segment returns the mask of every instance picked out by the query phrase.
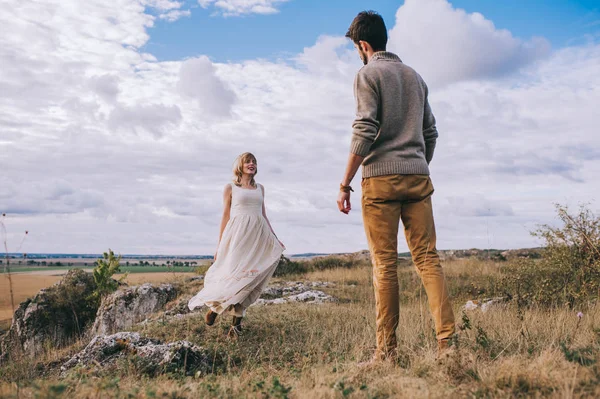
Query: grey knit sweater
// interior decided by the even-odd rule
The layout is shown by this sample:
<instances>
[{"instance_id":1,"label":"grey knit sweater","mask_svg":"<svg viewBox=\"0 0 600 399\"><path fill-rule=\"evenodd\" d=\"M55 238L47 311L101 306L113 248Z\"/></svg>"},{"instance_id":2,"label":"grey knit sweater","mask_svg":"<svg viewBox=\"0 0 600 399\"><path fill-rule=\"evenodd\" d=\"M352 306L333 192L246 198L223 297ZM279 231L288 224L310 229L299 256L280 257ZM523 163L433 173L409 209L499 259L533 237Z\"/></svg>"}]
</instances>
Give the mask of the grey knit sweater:
<instances>
[{"instance_id":1,"label":"grey knit sweater","mask_svg":"<svg viewBox=\"0 0 600 399\"><path fill-rule=\"evenodd\" d=\"M367 65L360 69L356 76L354 89L357 107L356 118L353 124L353 132L350 152L365 157L363 164L363 178L394 174L430 174L428 165L432 158L438 134L432 112L428 102L428 89L422 78L411 68L405 65L396 54L388 52L376 52Z\"/></svg>"}]
</instances>

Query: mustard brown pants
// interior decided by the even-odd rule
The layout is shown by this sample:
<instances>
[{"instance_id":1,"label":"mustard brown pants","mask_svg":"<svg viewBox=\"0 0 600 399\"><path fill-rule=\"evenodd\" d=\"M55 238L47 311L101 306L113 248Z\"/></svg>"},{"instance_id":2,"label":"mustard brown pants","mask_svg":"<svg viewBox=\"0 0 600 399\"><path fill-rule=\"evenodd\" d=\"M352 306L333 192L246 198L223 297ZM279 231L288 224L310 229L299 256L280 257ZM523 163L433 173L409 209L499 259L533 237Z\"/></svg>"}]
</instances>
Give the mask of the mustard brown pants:
<instances>
[{"instance_id":1,"label":"mustard brown pants","mask_svg":"<svg viewBox=\"0 0 600 399\"><path fill-rule=\"evenodd\" d=\"M417 272L421 278L428 298L429 306L435 325L438 342L449 339L455 332L454 316L443 271L436 248L436 236L431 199L434 189L430 178L426 175L387 175L362 179L362 207L364 224L373 266L373 278L376 302L377 356L386 357L394 354L397 346L396 332L399 322L399 286L397 270L398 264L397 240L400 219L403 223L405 235Z\"/></svg>"}]
</instances>

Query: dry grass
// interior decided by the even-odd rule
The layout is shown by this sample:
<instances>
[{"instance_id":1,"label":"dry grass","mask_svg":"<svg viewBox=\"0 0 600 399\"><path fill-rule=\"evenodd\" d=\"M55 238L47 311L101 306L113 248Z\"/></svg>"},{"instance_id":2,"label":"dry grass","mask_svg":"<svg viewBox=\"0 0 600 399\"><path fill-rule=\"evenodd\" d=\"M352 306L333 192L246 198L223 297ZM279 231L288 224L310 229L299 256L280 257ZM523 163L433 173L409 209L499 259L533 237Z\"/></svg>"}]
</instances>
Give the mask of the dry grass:
<instances>
[{"instance_id":1,"label":"dry grass","mask_svg":"<svg viewBox=\"0 0 600 399\"><path fill-rule=\"evenodd\" d=\"M410 268L401 269L401 282L411 294L402 297L400 327L398 331L401 353L397 364L364 369L357 364L371 356L374 342L374 305L370 268L318 271L296 279L335 282L337 287L325 290L341 299L341 303L318 306L301 304L250 308L246 322L246 331L240 341L230 341L224 338L230 319L220 320L211 329L205 326L200 315L185 319L149 324L136 328L145 335L169 341L187 339L224 356L226 362L215 374L198 378L176 374L150 378L138 373L133 360L123 363L118 371L99 373L81 370L64 380L58 379L56 369L62 360L81 348L81 343L41 359L8 365L0 370L0 397L18 397L149 398L158 397L181 398L187 397L336 398L350 397L363 398L409 397L414 398L481 397L548 397L565 398L596 397L600 395L600 370L596 362L600 352L600 305L589 305L580 321L573 309L548 310L535 308L519 311L511 306L497 308L484 313L477 310L462 315L463 298L454 303L460 331L457 351L440 365L435 359L435 340L424 293L420 295L415 272ZM497 277L499 266L490 262L455 261L447 263L446 268L450 285L456 290L469 275L474 280Z\"/></svg>"}]
</instances>

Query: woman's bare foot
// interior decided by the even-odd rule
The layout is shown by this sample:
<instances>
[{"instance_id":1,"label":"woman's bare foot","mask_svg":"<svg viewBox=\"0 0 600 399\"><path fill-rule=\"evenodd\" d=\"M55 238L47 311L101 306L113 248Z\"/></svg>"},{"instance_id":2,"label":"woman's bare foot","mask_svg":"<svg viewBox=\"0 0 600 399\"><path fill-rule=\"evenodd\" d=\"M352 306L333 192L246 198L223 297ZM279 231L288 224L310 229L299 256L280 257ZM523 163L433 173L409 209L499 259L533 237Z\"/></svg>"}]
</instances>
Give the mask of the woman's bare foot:
<instances>
[{"instance_id":1,"label":"woman's bare foot","mask_svg":"<svg viewBox=\"0 0 600 399\"><path fill-rule=\"evenodd\" d=\"M242 328L241 323L243 318L234 316L233 318L232 325L228 333L228 337L231 338L237 338L242 335Z\"/></svg>"}]
</instances>

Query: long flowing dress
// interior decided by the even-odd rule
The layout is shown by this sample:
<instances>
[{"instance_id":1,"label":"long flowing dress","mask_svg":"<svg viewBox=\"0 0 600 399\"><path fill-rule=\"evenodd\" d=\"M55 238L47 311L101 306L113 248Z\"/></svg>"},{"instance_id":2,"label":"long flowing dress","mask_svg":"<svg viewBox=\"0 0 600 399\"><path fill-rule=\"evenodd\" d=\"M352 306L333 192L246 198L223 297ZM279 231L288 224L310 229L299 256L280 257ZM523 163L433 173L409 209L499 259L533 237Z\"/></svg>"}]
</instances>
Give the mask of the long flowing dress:
<instances>
[{"instance_id":1,"label":"long flowing dress","mask_svg":"<svg viewBox=\"0 0 600 399\"><path fill-rule=\"evenodd\" d=\"M239 317L243 317L247 308L258 299L269 280L272 276L278 264L284 249L271 230L262 212L264 197L263 192L260 186L255 189L245 189L232 184L232 196L230 218L224 230L217 252L217 259L206 273L203 289L187 303L190 310L205 305L218 314L228 311Z\"/></svg>"}]
</instances>

